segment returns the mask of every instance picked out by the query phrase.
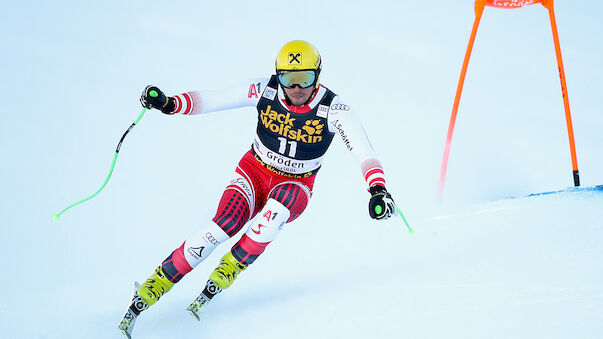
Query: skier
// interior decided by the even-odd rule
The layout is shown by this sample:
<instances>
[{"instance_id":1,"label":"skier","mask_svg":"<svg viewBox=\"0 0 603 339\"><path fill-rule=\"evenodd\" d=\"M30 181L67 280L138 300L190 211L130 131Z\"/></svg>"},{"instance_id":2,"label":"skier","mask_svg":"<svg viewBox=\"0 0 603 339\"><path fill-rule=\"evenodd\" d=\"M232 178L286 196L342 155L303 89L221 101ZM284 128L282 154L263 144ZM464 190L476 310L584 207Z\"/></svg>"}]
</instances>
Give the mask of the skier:
<instances>
[{"instance_id":1,"label":"skier","mask_svg":"<svg viewBox=\"0 0 603 339\"><path fill-rule=\"evenodd\" d=\"M204 224L169 255L147 280L138 288L119 328L129 338L136 316L155 303L189 272L203 261L218 245L236 234L246 225L247 230L238 242L221 259L219 264L211 274L204 290L187 310L199 320L199 313L214 295L229 287L241 272L254 262L276 237L283 226L299 217L305 209L312 194L313 184L326 152L334 137L338 136L360 166L370 192L369 213L373 219L381 220L389 218L394 212L395 204L385 187L385 176L381 165L361 125L349 105L333 92L319 83L321 68L321 58L317 49L306 41L297 40L286 43L276 56L276 73L269 78L255 79L242 85L219 91L193 91L170 97L154 86L147 86L140 99L144 107L157 109L166 114L196 115L248 106L256 106L258 114L257 128L251 149L244 154L222 196L215 217Z\"/></svg>"}]
</instances>

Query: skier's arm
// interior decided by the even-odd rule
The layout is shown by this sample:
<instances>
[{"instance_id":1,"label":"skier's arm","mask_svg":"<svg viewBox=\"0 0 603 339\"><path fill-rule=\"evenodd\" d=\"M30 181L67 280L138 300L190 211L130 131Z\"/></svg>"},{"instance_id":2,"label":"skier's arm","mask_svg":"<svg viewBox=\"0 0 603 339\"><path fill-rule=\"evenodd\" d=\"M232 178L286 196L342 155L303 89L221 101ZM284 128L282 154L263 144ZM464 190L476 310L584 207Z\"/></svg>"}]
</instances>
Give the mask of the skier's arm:
<instances>
[{"instance_id":1,"label":"skier's arm","mask_svg":"<svg viewBox=\"0 0 603 339\"><path fill-rule=\"evenodd\" d=\"M383 169L371 144L359 120L349 106L343 102L338 95L332 102L328 117L329 125L329 131L338 135L352 156L358 164L367 183L369 188L376 185L380 185L385 188L385 177Z\"/></svg>"},{"instance_id":2,"label":"skier's arm","mask_svg":"<svg viewBox=\"0 0 603 339\"><path fill-rule=\"evenodd\" d=\"M255 106L259 100L265 85L269 80L266 78L256 78L241 84L218 90L202 91L191 91L170 97L166 97L157 87L148 86L141 97L141 103L148 108L155 108L160 110L166 114L172 114L195 115L238 108L248 106ZM153 97L151 92L153 89L159 96Z\"/></svg>"},{"instance_id":3,"label":"skier's arm","mask_svg":"<svg viewBox=\"0 0 603 339\"><path fill-rule=\"evenodd\" d=\"M380 220L389 218L394 212L395 204L391 196L387 191L385 187L385 175L381 164L359 120L348 105L343 102L340 97L336 97L332 102L328 117L329 125L329 131L338 135L360 167L364 177L368 185L371 196L369 203L369 214L372 218Z\"/></svg>"}]
</instances>

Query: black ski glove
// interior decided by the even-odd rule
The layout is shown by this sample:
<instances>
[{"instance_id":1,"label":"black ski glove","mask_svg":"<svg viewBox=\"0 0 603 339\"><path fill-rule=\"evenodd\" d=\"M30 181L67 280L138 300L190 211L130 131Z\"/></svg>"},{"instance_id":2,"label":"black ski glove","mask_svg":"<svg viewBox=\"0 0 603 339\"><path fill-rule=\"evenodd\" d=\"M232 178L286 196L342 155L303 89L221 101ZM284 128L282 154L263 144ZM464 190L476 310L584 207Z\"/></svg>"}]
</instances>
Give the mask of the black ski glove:
<instances>
[{"instance_id":1,"label":"black ski glove","mask_svg":"<svg viewBox=\"0 0 603 339\"><path fill-rule=\"evenodd\" d=\"M379 185L375 185L370 188L369 191L371 193L371 197L369 203L369 213L371 218L379 220L384 220L389 218L394 213L395 209L395 204L391 196L383 186Z\"/></svg>"},{"instance_id":2,"label":"black ski glove","mask_svg":"<svg viewBox=\"0 0 603 339\"><path fill-rule=\"evenodd\" d=\"M173 114L175 107L175 102L172 97L168 97L157 87L149 85L144 90L140 98L141 105L148 109L153 108L157 109L166 114Z\"/></svg>"}]
</instances>

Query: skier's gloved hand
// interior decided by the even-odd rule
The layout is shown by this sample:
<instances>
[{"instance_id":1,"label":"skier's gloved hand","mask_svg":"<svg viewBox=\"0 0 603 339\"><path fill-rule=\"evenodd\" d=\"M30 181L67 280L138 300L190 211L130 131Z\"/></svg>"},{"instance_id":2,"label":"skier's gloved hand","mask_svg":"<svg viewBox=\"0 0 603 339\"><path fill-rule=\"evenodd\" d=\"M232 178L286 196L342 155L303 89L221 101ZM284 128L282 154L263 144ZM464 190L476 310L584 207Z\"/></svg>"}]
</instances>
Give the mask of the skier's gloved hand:
<instances>
[{"instance_id":1,"label":"skier's gloved hand","mask_svg":"<svg viewBox=\"0 0 603 339\"><path fill-rule=\"evenodd\" d=\"M166 114L173 114L175 107L175 102L172 97L168 97L157 87L150 85L144 89L140 99L142 106L148 109L153 108L157 109Z\"/></svg>"},{"instance_id":2,"label":"skier's gloved hand","mask_svg":"<svg viewBox=\"0 0 603 339\"><path fill-rule=\"evenodd\" d=\"M379 220L384 220L389 218L394 213L395 209L395 204L391 196L383 186L379 185L375 185L370 188L369 191L371 193L371 197L369 203L369 213L371 218Z\"/></svg>"}]
</instances>

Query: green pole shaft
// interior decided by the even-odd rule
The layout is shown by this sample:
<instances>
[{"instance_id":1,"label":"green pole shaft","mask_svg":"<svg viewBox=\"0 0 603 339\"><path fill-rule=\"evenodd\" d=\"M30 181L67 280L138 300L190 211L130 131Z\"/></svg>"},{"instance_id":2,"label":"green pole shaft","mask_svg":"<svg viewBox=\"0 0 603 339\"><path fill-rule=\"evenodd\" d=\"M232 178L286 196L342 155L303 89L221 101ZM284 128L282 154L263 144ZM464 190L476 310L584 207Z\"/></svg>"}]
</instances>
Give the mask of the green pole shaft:
<instances>
[{"instance_id":1,"label":"green pole shaft","mask_svg":"<svg viewBox=\"0 0 603 339\"><path fill-rule=\"evenodd\" d=\"M411 235L412 234L414 233L414 229L410 227L410 226L405 217L400 208L396 205L396 209L398 213L401 217L403 220L403 221L408 229L408 231Z\"/></svg>"},{"instance_id":2,"label":"green pole shaft","mask_svg":"<svg viewBox=\"0 0 603 339\"><path fill-rule=\"evenodd\" d=\"M121 146L126 136L130 131L141 119L145 113L147 109L143 108L137 119L134 121L122 136L117 146L112 162L109 172L104 182L100 188L95 192L91 195L72 204L68 206L58 213L57 213L52 216L52 220L58 220L62 214L72 208L93 198L97 195L104 189L112 175L116 162L119 152Z\"/></svg>"}]
</instances>

